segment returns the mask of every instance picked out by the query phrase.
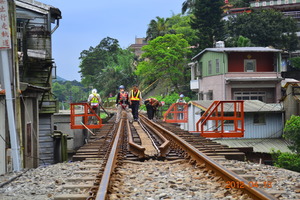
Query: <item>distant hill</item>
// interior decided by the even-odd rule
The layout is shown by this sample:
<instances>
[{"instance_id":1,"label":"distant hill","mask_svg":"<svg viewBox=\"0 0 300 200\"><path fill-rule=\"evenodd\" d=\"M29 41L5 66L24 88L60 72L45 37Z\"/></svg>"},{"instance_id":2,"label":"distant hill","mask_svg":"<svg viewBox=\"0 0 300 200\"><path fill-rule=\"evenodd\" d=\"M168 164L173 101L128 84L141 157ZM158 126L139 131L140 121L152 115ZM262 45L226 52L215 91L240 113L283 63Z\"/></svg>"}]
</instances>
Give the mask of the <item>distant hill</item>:
<instances>
[{"instance_id":1,"label":"distant hill","mask_svg":"<svg viewBox=\"0 0 300 200\"><path fill-rule=\"evenodd\" d=\"M55 82L62 82L69 81L59 76L57 76L56 79L52 80Z\"/></svg>"}]
</instances>

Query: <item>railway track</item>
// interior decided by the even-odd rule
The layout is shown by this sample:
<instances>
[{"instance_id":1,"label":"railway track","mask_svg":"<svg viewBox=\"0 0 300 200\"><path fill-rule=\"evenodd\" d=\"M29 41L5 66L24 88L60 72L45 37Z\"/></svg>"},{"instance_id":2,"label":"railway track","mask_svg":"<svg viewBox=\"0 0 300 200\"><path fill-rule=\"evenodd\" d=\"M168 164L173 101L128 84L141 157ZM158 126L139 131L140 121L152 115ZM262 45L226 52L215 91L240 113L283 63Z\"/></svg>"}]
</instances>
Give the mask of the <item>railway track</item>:
<instances>
[{"instance_id":1,"label":"railway track","mask_svg":"<svg viewBox=\"0 0 300 200\"><path fill-rule=\"evenodd\" d=\"M64 185L65 194L58 195L53 198L57 200L68 199L87 199L91 200L96 199L131 199L128 195L124 195L124 191L128 193L135 189L129 186L120 188L117 186L125 184L121 181L122 172L128 172L134 166L140 166L143 170L142 174L149 176L148 171L160 165L164 167L168 166L168 170L181 167L188 168L186 164L194 167L190 170L197 174L188 181L203 179L198 174L204 174L205 182L209 181L212 184L216 184L220 189L225 190L225 196L235 195L247 199L276 199L275 197L256 186L254 181L250 185L251 176L241 176L236 173L244 170L239 168L231 169L226 161L230 158L239 160L243 159L244 154L236 149L229 148L223 145L218 144L204 138L201 138L180 130L173 125L161 125L164 123L155 123L149 120L145 117L141 115L139 123L135 121L132 125L124 118L117 124L113 123L114 119L112 119L101 129L97 132L95 137L79 150L73 158L75 161L83 161L81 170L75 173L79 176L69 179L68 183ZM176 187L177 180L163 184ZM156 172L151 171L150 175L147 179L154 179ZM163 195L157 198L164 199Z\"/></svg>"}]
</instances>

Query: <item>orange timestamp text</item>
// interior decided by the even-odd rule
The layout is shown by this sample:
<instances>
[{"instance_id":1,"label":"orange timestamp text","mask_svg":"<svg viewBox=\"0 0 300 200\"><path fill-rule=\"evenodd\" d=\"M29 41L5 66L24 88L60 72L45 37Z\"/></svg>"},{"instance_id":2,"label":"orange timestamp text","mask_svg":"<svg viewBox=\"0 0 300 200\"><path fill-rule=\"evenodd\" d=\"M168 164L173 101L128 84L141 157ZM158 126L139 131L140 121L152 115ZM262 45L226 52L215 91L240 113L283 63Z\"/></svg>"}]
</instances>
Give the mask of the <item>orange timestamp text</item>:
<instances>
[{"instance_id":1,"label":"orange timestamp text","mask_svg":"<svg viewBox=\"0 0 300 200\"><path fill-rule=\"evenodd\" d=\"M226 185L225 187L226 189L235 188L245 188L246 186L246 185L251 188L272 188L272 182L270 181L264 181L259 183L256 181L251 181L244 183L246 182L240 181L226 181Z\"/></svg>"}]
</instances>

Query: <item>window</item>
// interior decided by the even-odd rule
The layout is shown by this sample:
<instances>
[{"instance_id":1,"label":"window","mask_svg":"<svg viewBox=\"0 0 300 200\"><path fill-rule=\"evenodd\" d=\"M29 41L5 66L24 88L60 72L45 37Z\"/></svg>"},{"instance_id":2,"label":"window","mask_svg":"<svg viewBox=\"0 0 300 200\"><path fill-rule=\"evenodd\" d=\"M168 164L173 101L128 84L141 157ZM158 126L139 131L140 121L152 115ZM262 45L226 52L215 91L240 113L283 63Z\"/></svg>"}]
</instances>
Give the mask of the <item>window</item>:
<instances>
[{"instance_id":1,"label":"window","mask_svg":"<svg viewBox=\"0 0 300 200\"><path fill-rule=\"evenodd\" d=\"M206 100L213 100L213 92L214 91L210 90L206 93Z\"/></svg>"},{"instance_id":2,"label":"window","mask_svg":"<svg viewBox=\"0 0 300 200\"><path fill-rule=\"evenodd\" d=\"M261 113L254 113L253 118L253 123L256 124L265 124L266 123L265 114Z\"/></svg>"},{"instance_id":3,"label":"window","mask_svg":"<svg viewBox=\"0 0 300 200\"><path fill-rule=\"evenodd\" d=\"M198 63L196 65L196 76L200 77L202 74L202 62Z\"/></svg>"},{"instance_id":4,"label":"window","mask_svg":"<svg viewBox=\"0 0 300 200\"><path fill-rule=\"evenodd\" d=\"M256 70L256 60L252 59L245 59L244 62L244 71L247 72L255 72Z\"/></svg>"},{"instance_id":5,"label":"window","mask_svg":"<svg viewBox=\"0 0 300 200\"><path fill-rule=\"evenodd\" d=\"M219 73L220 72L220 68L219 59L216 59L216 73Z\"/></svg>"},{"instance_id":6,"label":"window","mask_svg":"<svg viewBox=\"0 0 300 200\"><path fill-rule=\"evenodd\" d=\"M208 62L208 74L212 74L212 61L210 59Z\"/></svg>"},{"instance_id":7,"label":"window","mask_svg":"<svg viewBox=\"0 0 300 200\"><path fill-rule=\"evenodd\" d=\"M245 91L241 92L234 92L233 96L235 100L261 100L259 101L265 102L266 98L266 92L256 91Z\"/></svg>"},{"instance_id":8,"label":"window","mask_svg":"<svg viewBox=\"0 0 300 200\"><path fill-rule=\"evenodd\" d=\"M201 93L197 93L199 94L199 98L197 99L201 100L205 100L203 98L203 92L199 92Z\"/></svg>"}]
</instances>

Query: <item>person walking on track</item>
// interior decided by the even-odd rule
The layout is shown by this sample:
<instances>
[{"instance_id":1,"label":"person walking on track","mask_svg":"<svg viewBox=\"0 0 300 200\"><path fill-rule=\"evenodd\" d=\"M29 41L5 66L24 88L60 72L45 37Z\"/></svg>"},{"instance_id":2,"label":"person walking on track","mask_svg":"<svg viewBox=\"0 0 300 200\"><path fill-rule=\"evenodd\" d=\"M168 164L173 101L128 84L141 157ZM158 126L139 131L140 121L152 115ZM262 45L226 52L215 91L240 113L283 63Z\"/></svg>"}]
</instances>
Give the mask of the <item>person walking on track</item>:
<instances>
[{"instance_id":1,"label":"person walking on track","mask_svg":"<svg viewBox=\"0 0 300 200\"><path fill-rule=\"evenodd\" d=\"M100 96L97 92L97 89L93 89L91 94L90 94L88 98L88 102L97 115L99 116L100 112L100 108L101 100ZM95 123L97 122L92 122Z\"/></svg>"},{"instance_id":2,"label":"person walking on track","mask_svg":"<svg viewBox=\"0 0 300 200\"><path fill-rule=\"evenodd\" d=\"M179 120L183 120L184 118L184 116L182 112L184 111L184 106L182 105L186 103L187 102L183 99L184 97L184 95L182 94L180 94L179 99L177 99L176 103L178 103L177 108L177 110L181 112L182 113L178 113L178 118Z\"/></svg>"},{"instance_id":3,"label":"person walking on track","mask_svg":"<svg viewBox=\"0 0 300 200\"><path fill-rule=\"evenodd\" d=\"M158 107L162 105L157 99L153 98L149 98L145 100L144 103L146 106L147 111L148 119L153 120L155 116L156 112L158 108Z\"/></svg>"},{"instance_id":4,"label":"person walking on track","mask_svg":"<svg viewBox=\"0 0 300 200\"><path fill-rule=\"evenodd\" d=\"M119 93L117 94L116 101L117 114L115 123L117 123L119 122L122 115L122 111L125 111L127 114L127 118L131 124L132 122L132 116L130 112L129 111L129 105L128 96L128 92L125 91L125 87L122 85L120 85L119 88Z\"/></svg>"},{"instance_id":5,"label":"person walking on track","mask_svg":"<svg viewBox=\"0 0 300 200\"><path fill-rule=\"evenodd\" d=\"M140 90L139 90L137 85L134 85L132 90L129 93L129 102L132 110L132 114L135 121L139 120L138 119L138 114L139 106L142 105L142 96Z\"/></svg>"}]
</instances>

